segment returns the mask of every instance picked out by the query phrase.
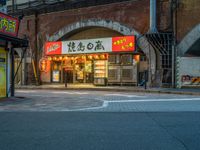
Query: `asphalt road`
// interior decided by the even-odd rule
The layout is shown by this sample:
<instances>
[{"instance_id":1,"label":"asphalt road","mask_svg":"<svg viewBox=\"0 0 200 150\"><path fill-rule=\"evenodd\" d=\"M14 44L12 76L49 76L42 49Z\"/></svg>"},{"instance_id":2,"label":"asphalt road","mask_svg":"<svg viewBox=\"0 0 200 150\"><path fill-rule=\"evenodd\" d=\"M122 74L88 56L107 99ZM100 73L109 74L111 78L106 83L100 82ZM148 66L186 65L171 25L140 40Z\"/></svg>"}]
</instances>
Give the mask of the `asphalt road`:
<instances>
[{"instance_id":1,"label":"asphalt road","mask_svg":"<svg viewBox=\"0 0 200 150\"><path fill-rule=\"evenodd\" d=\"M121 93L81 91L82 92L72 91L25 91L21 90L17 92L18 99L12 99L0 102L0 150L200 150L200 97L189 96L185 95L164 95L137 93Z\"/></svg>"}]
</instances>

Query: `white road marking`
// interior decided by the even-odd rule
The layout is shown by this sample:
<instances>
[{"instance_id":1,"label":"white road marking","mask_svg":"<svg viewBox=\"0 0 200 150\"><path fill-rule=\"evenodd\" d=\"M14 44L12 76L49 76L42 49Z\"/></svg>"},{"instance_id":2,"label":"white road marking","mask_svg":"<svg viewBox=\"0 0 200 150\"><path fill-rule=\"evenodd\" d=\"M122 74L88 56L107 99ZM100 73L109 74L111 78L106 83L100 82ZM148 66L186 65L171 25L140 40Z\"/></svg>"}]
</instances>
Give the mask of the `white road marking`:
<instances>
[{"instance_id":1,"label":"white road marking","mask_svg":"<svg viewBox=\"0 0 200 150\"><path fill-rule=\"evenodd\" d=\"M105 96L117 96L130 97L147 97L145 96L134 95L124 94L105 94Z\"/></svg>"},{"instance_id":2,"label":"white road marking","mask_svg":"<svg viewBox=\"0 0 200 150\"><path fill-rule=\"evenodd\" d=\"M30 96L33 96L31 97L36 96L46 98L58 98L58 96L48 95L43 95L35 94Z\"/></svg>"},{"instance_id":3,"label":"white road marking","mask_svg":"<svg viewBox=\"0 0 200 150\"><path fill-rule=\"evenodd\" d=\"M103 106L95 107L82 108L78 109L70 109L72 110L68 109L64 109L63 111L79 111L92 110L100 109L105 108L104 105Z\"/></svg>"},{"instance_id":4,"label":"white road marking","mask_svg":"<svg viewBox=\"0 0 200 150\"><path fill-rule=\"evenodd\" d=\"M82 95L86 95L90 93L82 92L72 92L75 94Z\"/></svg>"},{"instance_id":5,"label":"white road marking","mask_svg":"<svg viewBox=\"0 0 200 150\"><path fill-rule=\"evenodd\" d=\"M35 104L35 106L47 106L47 104L43 104L37 103L39 104Z\"/></svg>"},{"instance_id":6,"label":"white road marking","mask_svg":"<svg viewBox=\"0 0 200 150\"><path fill-rule=\"evenodd\" d=\"M30 90L32 91L26 90L22 90L15 92L18 93L33 93L38 92L36 91Z\"/></svg>"},{"instance_id":7,"label":"white road marking","mask_svg":"<svg viewBox=\"0 0 200 150\"><path fill-rule=\"evenodd\" d=\"M60 94L74 94L74 92L61 91L53 91L49 93Z\"/></svg>"},{"instance_id":8,"label":"white road marking","mask_svg":"<svg viewBox=\"0 0 200 150\"><path fill-rule=\"evenodd\" d=\"M85 92L76 92L62 91L54 91L50 93L61 94L71 94L84 95L89 94Z\"/></svg>"},{"instance_id":9,"label":"white road marking","mask_svg":"<svg viewBox=\"0 0 200 150\"><path fill-rule=\"evenodd\" d=\"M126 102L160 102L175 101L200 101L200 98L183 98L181 99L146 99L132 100L113 100L111 101L107 100L108 103L116 103L123 102L121 103Z\"/></svg>"},{"instance_id":10,"label":"white road marking","mask_svg":"<svg viewBox=\"0 0 200 150\"><path fill-rule=\"evenodd\" d=\"M132 103L137 102L165 102L170 101L168 102L173 101L200 101L200 98L184 98L180 99L150 99L134 100L115 100L117 101L113 100L112 101L104 100L100 99L103 101L103 105L98 107L93 107L78 109L70 110L73 111L79 111L90 110L94 110L106 108L108 107L110 103L119 103L134 102ZM98 100L100 100L99 98Z\"/></svg>"},{"instance_id":11,"label":"white road marking","mask_svg":"<svg viewBox=\"0 0 200 150\"><path fill-rule=\"evenodd\" d=\"M47 93L60 94L68 94L72 95L73 94L82 95L86 95L90 93L84 92L76 92L62 91L50 91ZM39 91L29 91L23 90L25 91L19 90L21 91L17 91L17 93L35 93ZM35 96L35 95L34 94L34 96Z\"/></svg>"}]
</instances>

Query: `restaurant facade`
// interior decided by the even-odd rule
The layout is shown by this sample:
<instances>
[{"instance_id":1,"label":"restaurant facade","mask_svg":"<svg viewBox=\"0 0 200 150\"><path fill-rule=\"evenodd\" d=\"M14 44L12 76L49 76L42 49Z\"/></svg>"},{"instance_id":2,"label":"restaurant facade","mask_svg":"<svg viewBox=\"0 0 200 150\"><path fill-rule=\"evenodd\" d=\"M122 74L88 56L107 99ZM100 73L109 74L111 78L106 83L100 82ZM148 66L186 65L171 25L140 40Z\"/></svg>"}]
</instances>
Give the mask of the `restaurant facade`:
<instances>
[{"instance_id":1,"label":"restaurant facade","mask_svg":"<svg viewBox=\"0 0 200 150\"><path fill-rule=\"evenodd\" d=\"M82 83L80 84L88 83L96 85L138 85L139 81L143 79L139 78L140 66L140 60L141 54L136 49L136 36L118 36L116 37L111 37L90 39L76 40L61 41L51 42L46 42L44 52L45 52L44 56L40 61L39 66L41 73L41 81L47 83ZM146 70L142 70L143 72Z\"/></svg>"}]
</instances>

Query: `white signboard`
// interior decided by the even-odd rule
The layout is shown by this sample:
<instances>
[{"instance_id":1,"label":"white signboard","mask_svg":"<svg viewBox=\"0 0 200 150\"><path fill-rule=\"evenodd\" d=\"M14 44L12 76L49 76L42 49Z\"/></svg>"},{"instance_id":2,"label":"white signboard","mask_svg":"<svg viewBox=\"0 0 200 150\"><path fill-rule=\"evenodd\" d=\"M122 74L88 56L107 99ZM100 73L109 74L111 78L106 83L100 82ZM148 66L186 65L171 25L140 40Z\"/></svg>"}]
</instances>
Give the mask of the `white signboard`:
<instances>
[{"instance_id":1,"label":"white signboard","mask_svg":"<svg viewBox=\"0 0 200 150\"><path fill-rule=\"evenodd\" d=\"M65 41L62 42L62 54L80 54L85 53L97 53L112 52L112 38L98 38L100 39L95 39L81 40Z\"/></svg>"}]
</instances>

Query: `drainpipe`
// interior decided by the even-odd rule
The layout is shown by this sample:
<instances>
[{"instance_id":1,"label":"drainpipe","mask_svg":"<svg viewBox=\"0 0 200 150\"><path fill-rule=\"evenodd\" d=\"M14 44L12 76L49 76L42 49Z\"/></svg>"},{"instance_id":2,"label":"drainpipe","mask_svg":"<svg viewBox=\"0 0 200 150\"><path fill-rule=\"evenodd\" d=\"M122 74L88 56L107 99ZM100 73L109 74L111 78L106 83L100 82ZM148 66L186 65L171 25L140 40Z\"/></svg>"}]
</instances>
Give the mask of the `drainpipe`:
<instances>
[{"instance_id":1,"label":"drainpipe","mask_svg":"<svg viewBox=\"0 0 200 150\"><path fill-rule=\"evenodd\" d=\"M176 82L177 82L176 75L177 70L176 66L178 53L176 52L178 52L177 47L177 18L178 0L171 0L171 5L174 7L171 7L172 13L172 29L174 38L173 45L173 55L172 53L173 58L172 61L173 59L172 66L173 66L172 71L172 84L173 88L176 88L177 87Z\"/></svg>"},{"instance_id":2,"label":"drainpipe","mask_svg":"<svg viewBox=\"0 0 200 150\"><path fill-rule=\"evenodd\" d=\"M38 13L36 10L35 15L35 61L36 75L37 77L36 78L40 77L39 76L38 59L39 61L38 54L39 56L38 47L38 41L37 43L38 39L38 36L37 38L38 32ZM36 81L36 85L40 84L39 83L39 81Z\"/></svg>"},{"instance_id":3,"label":"drainpipe","mask_svg":"<svg viewBox=\"0 0 200 150\"><path fill-rule=\"evenodd\" d=\"M150 20L149 29L148 33L150 34L154 33L158 33L157 28L157 21L156 8L157 8L156 4L156 0L150 0ZM149 72L148 79L148 80L151 82L147 84L152 84L152 80L151 67L151 59L149 62L149 67L148 74ZM151 56L151 51L149 48L149 53ZM158 73L156 73L155 76L157 76L156 74ZM156 56L158 57L160 56ZM159 58L155 58L157 59Z\"/></svg>"},{"instance_id":4,"label":"drainpipe","mask_svg":"<svg viewBox=\"0 0 200 150\"><path fill-rule=\"evenodd\" d=\"M15 88L14 90L15 86L15 79L14 78L15 74L14 76L15 72L14 61L14 49L12 46L10 50L11 50L11 97L14 97L15 93Z\"/></svg>"},{"instance_id":5,"label":"drainpipe","mask_svg":"<svg viewBox=\"0 0 200 150\"><path fill-rule=\"evenodd\" d=\"M156 23L157 25L157 21L156 17L157 19L156 14L156 0L150 0L150 27L149 32L152 33L157 33L158 32L157 30Z\"/></svg>"}]
</instances>

